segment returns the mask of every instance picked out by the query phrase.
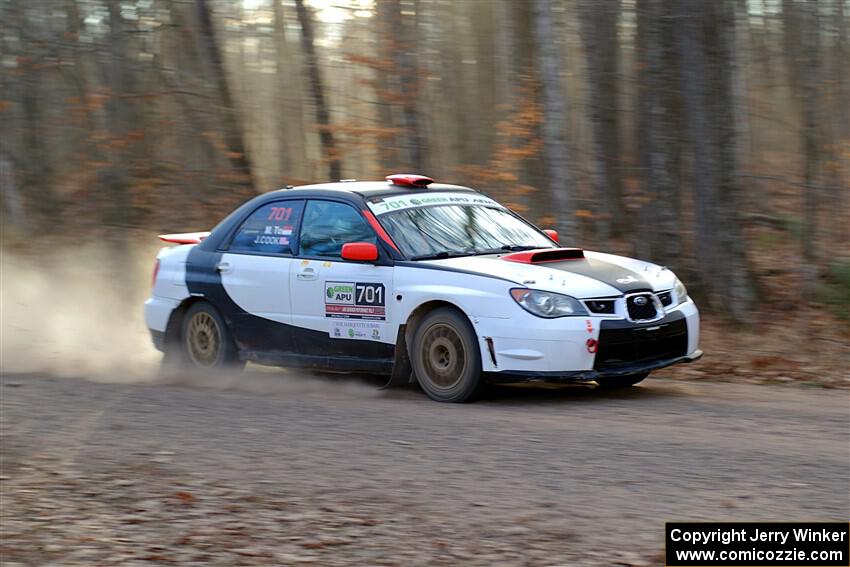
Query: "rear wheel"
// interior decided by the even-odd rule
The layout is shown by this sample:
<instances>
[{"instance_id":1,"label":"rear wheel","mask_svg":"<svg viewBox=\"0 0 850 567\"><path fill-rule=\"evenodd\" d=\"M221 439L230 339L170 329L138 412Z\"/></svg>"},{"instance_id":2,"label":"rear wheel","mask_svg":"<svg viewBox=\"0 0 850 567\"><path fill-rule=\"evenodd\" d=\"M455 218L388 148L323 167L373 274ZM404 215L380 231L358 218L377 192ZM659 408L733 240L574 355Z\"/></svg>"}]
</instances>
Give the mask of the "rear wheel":
<instances>
[{"instance_id":1,"label":"rear wheel","mask_svg":"<svg viewBox=\"0 0 850 567\"><path fill-rule=\"evenodd\" d=\"M649 372L644 372L644 373L622 376L616 376L595 379L601 388L610 389L624 388L632 386L644 380L649 374Z\"/></svg>"},{"instance_id":2,"label":"rear wheel","mask_svg":"<svg viewBox=\"0 0 850 567\"><path fill-rule=\"evenodd\" d=\"M184 316L181 335L181 357L188 367L207 370L226 369L241 370L245 363L238 358L238 350L224 320L215 308L207 302L198 302L191 306Z\"/></svg>"},{"instance_id":3,"label":"rear wheel","mask_svg":"<svg viewBox=\"0 0 850 567\"><path fill-rule=\"evenodd\" d=\"M434 401L459 403L471 400L479 390L481 383L481 368L480 351L471 325L463 314L452 308L439 308L427 314L416 329L412 343L411 361L417 381L425 393Z\"/></svg>"}]
</instances>

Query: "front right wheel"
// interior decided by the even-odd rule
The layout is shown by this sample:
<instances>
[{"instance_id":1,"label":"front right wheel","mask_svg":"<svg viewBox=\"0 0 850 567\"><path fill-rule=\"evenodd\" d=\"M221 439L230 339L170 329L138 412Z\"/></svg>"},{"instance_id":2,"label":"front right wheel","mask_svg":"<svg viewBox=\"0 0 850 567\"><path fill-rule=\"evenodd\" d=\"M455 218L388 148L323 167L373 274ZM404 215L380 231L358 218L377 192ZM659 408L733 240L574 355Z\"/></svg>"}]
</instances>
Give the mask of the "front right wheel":
<instances>
[{"instance_id":1,"label":"front right wheel","mask_svg":"<svg viewBox=\"0 0 850 567\"><path fill-rule=\"evenodd\" d=\"M446 307L433 310L425 316L416 329L412 343L411 361L416 378L421 388L431 399L441 402L461 403L471 400L479 391L482 383L480 350L472 326L464 314L455 309Z\"/></svg>"}]
</instances>

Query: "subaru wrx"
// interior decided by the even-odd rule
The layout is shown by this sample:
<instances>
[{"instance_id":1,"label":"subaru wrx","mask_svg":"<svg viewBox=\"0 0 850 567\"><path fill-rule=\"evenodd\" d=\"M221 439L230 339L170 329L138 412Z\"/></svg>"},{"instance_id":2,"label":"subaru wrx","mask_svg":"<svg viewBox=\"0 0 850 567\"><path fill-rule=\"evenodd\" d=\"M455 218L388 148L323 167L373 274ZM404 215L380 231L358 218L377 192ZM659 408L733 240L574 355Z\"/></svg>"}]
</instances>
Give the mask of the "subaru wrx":
<instances>
[{"instance_id":1,"label":"subaru wrx","mask_svg":"<svg viewBox=\"0 0 850 567\"><path fill-rule=\"evenodd\" d=\"M539 229L488 196L467 187L437 183L420 175L396 174L384 181L323 183L263 193L238 208L209 232L164 235L159 238L174 244L157 254L152 295L145 303L145 318L156 347L168 358L205 370L240 367L249 361L260 364L386 374L391 384L414 382L432 399L444 402L469 401L485 382L515 383L525 381L591 382L607 388L636 385L653 370L699 359L699 313L685 286L670 269L644 261L560 245L555 231Z\"/></svg>"}]
</instances>

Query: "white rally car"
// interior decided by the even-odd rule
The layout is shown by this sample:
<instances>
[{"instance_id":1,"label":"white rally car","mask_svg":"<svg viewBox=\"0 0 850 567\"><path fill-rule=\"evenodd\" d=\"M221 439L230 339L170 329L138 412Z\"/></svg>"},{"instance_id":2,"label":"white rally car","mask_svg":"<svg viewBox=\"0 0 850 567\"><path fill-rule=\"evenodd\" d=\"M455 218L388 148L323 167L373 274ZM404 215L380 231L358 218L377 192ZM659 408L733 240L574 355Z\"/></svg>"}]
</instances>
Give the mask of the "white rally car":
<instances>
[{"instance_id":1,"label":"white rally car","mask_svg":"<svg viewBox=\"0 0 850 567\"><path fill-rule=\"evenodd\" d=\"M388 374L392 385L414 381L435 401L460 402L470 399L484 382L558 381L571 382L595 381L603 386L635 385L655 369L699 358L699 314L684 285L666 268L639 260L559 246L556 232L540 230L489 197L465 187L435 183L421 175L390 175L385 182L344 182L310 185L262 194L238 208L210 232L160 236L163 240L183 245L162 249L156 261L152 297L145 302L145 317L155 345L169 358L205 369L240 366L246 361L264 364Z\"/></svg>"}]
</instances>

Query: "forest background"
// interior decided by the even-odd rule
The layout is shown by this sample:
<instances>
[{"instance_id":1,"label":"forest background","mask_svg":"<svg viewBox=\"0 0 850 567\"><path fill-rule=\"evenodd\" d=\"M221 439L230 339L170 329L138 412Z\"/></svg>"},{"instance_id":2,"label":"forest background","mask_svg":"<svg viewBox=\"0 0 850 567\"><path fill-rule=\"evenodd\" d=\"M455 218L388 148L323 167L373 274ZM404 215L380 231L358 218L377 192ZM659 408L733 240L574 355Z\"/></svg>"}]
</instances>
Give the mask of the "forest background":
<instances>
[{"instance_id":1,"label":"forest background","mask_svg":"<svg viewBox=\"0 0 850 567\"><path fill-rule=\"evenodd\" d=\"M33 266L50 253L72 255L89 243L106 244L115 285L148 285L133 260L138 243L149 252L157 233L208 229L241 202L258 193L293 185L346 178L379 179L394 172L414 172L483 190L545 228L558 229L562 243L635 256L668 266L680 275L704 312L704 362L675 373L756 381L797 381L847 387L850 362L850 92L849 1L843 0L137 0L0 0L0 201L6 285L16 277L8 258L30 257Z\"/></svg>"}]
</instances>

